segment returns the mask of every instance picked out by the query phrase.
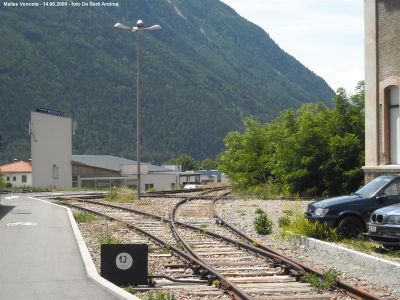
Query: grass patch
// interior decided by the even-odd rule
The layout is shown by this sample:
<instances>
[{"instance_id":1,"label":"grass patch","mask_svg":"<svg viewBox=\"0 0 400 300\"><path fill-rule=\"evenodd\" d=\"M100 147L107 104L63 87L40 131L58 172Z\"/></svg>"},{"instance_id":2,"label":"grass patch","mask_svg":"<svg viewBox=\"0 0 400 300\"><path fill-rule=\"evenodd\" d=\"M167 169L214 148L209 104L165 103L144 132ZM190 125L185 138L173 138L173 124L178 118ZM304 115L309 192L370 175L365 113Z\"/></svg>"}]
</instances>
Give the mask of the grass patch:
<instances>
[{"instance_id":1,"label":"grass patch","mask_svg":"<svg viewBox=\"0 0 400 300\"><path fill-rule=\"evenodd\" d=\"M400 250L395 248L385 248L378 243L373 242L368 240L362 239L354 240L356 239L343 239L338 244L347 248L367 254L379 257L388 260L399 263L400 261Z\"/></svg>"},{"instance_id":2,"label":"grass patch","mask_svg":"<svg viewBox=\"0 0 400 300\"><path fill-rule=\"evenodd\" d=\"M278 223L279 227L286 227L291 225L291 218L289 216L285 215L283 216L278 219Z\"/></svg>"},{"instance_id":3,"label":"grass patch","mask_svg":"<svg viewBox=\"0 0 400 300\"><path fill-rule=\"evenodd\" d=\"M81 223L85 223L92 222L100 219L95 215L85 211L81 211L83 212L79 212L73 213L74 219L75 217L76 222Z\"/></svg>"},{"instance_id":4,"label":"grass patch","mask_svg":"<svg viewBox=\"0 0 400 300\"><path fill-rule=\"evenodd\" d=\"M145 300L176 300L176 299L173 293L171 293L164 291L149 291L145 297Z\"/></svg>"},{"instance_id":5,"label":"grass patch","mask_svg":"<svg viewBox=\"0 0 400 300\"><path fill-rule=\"evenodd\" d=\"M331 268L320 277L318 275L314 274L308 273L304 276L304 280L315 288L320 292L324 292L335 288L337 284L338 278L340 276L340 272L333 268Z\"/></svg>"},{"instance_id":6,"label":"grass patch","mask_svg":"<svg viewBox=\"0 0 400 300\"><path fill-rule=\"evenodd\" d=\"M340 240L340 236L336 228L331 228L325 223L315 222L311 222L304 217L302 211L296 211L292 217L290 217L290 224L282 227L282 237L304 236L332 242Z\"/></svg>"},{"instance_id":7,"label":"grass patch","mask_svg":"<svg viewBox=\"0 0 400 300\"><path fill-rule=\"evenodd\" d=\"M137 205L142 206L147 206L151 205L152 201L151 203L151 200L145 200L141 199L143 200L137 201Z\"/></svg>"},{"instance_id":8,"label":"grass patch","mask_svg":"<svg viewBox=\"0 0 400 300\"><path fill-rule=\"evenodd\" d=\"M255 214L262 214L265 212L260 208L258 207L255 212Z\"/></svg>"},{"instance_id":9,"label":"grass patch","mask_svg":"<svg viewBox=\"0 0 400 300\"><path fill-rule=\"evenodd\" d=\"M134 294L136 293L136 292L133 286L131 285L130 285L124 289L129 293Z\"/></svg>"},{"instance_id":10,"label":"grass patch","mask_svg":"<svg viewBox=\"0 0 400 300\"><path fill-rule=\"evenodd\" d=\"M270 183L266 183L266 184L259 185L251 187L245 188L235 188L234 192L243 197L250 196L254 196L260 199L266 200L271 199L277 199L289 195L283 191L282 188L275 184Z\"/></svg>"},{"instance_id":11,"label":"grass patch","mask_svg":"<svg viewBox=\"0 0 400 300\"><path fill-rule=\"evenodd\" d=\"M102 244L121 244L121 241L113 236L111 235L106 235L99 237L99 243Z\"/></svg>"},{"instance_id":12,"label":"grass patch","mask_svg":"<svg viewBox=\"0 0 400 300\"><path fill-rule=\"evenodd\" d=\"M340 244L347 248L366 253L376 253L378 246L379 245L375 243L367 240L353 239L344 239L339 242L339 244Z\"/></svg>"},{"instance_id":13,"label":"grass patch","mask_svg":"<svg viewBox=\"0 0 400 300\"><path fill-rule=\"evenodd\" d=\"M283 210L283 216L281 216L278 220L278 224L280 228L290 226L292 222L291 218L293 217L293 211L289 210Z\"/></svg>"},{"instance_id":14,"label":"grass patch","mask_svg":"<svg viewBox=\"0 0 400 300\"><path fill-rule=\"evenodd\" d=\"M56 201L52 202L59 205L68 206L68 200L62 199L57 199L59 200L54 200Z\"/></svg>"},{"instance_id":15,"label":"grass patch","mask_svg":"<svg viewBox=\"0 0 400 300\"><path fill-rule=\"evenodd\" d=\"M110 202L127 203L133 203L136 201L136 197L133 190L123 189L112 189L103 200Z\"/></svg>"},{"instance_id":16,"label":"grass patch","mask_svg":"<svg viewBox=\"0 0 400 300\"><path fill-rule=\"evenodd\" d=\"M253 222L255 229L257 233L263 235L270 234L272 231L273 222L263 210L257 210L258 212L256 217Z\"/></svg>"},{"instance_id":17,"label":"grass patch","mask_svg":"<svg viewBox=\"0 0 400 300\"><path fill-rule=\"evenodd\" d=\"M213 280L212 281L211 285L218 288L221 286L221 282L219 280L215 279Z\"/></svg>"}]
</instances>

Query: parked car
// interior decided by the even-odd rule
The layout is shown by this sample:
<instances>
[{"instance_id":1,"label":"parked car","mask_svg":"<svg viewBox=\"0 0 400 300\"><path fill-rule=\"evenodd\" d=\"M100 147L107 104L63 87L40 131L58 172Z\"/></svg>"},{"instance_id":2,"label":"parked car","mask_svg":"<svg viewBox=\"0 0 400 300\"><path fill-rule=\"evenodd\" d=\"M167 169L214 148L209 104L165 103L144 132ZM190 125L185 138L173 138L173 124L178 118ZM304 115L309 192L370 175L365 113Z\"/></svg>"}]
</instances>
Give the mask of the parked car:
<instances>
[{"instance_id":1,"label":"parked car","mask_svg":"<svg viewBox=\"0 0 400 300\"><path fill-rule=\"evenodd\" d=\"M385 246L400 246L400 204L396 204L379 209L374 211L371 216L370 221L368 224L368 235L370 240L383 244Z\"/></svg>"},{"instance_id":2,"label":"parked car","mask_svg":"<svg viewBox=\"0 0 400 300\"><path fill-rule=\"evenodd\" d=\"M367 231L367 223L373 211L380 208L394 204L400 203L400 175L392 175L390 176L381 176L371 181L351 195L332 198L319 201L309 204L305 216L307 219L326 223L331 227L336 227L341 235L345 237L356 237L364 231Z\"/></svg>"}]
</instances>

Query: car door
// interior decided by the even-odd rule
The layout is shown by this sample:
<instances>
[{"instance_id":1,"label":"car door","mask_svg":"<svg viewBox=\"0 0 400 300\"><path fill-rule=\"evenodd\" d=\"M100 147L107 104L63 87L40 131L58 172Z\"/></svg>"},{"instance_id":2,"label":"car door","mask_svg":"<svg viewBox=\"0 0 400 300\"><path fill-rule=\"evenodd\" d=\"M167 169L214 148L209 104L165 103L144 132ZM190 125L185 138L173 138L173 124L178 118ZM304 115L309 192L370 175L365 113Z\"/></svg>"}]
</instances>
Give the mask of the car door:
<instances>
[{"instance_id":1,"label":"car door","mask_svg":"<svg viewBox=\"0 0 400 300\"><path fill-rule=\"evenodd\" d=\"M365 222L368 222L370 216L374 210L387 206L394 204L400 203L400 180L396 180L388 185L384 190L379 193L378 196L370 198L364 200L362 208L360 212L362 217Z\"/></svg>"},{"instance_id":2,"label":"car door","mask_svg":"<svg viewBox=\"0 0 400 300\"><path fill-rule=\"evenodd\" d=\"M394 204L400 203L400 180L396 180L387 187L386 187L381 195L377 197L377 208L379 208L387 206Z\"/></svg>"}]
</instances>

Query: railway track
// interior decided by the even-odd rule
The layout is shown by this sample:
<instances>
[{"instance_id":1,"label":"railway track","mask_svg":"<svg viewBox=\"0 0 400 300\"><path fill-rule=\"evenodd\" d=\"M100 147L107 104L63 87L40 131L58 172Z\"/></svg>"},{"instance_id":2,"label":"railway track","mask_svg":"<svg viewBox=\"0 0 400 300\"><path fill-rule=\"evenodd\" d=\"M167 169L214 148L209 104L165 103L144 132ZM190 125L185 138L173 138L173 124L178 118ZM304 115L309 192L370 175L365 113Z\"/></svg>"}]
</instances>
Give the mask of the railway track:
<instances>
[{"instance_id":1,"label":"railway track","mask_svg":"<svg viewBox=\"0 0 400 300\"><path fill-rule=\"evenodd\" d=\"M166 212L160 215L156 215L135 210L123 206L110 204L93 200L74 198L69 204L70 206L104 216L112 220L123 222L147 238L132 239L132 243L140 241L148 243L155 247L162 247L171 251L179 260L167 263L165 273L179 280L183 280L182 284L190 284L191 299L201 299L207 297L213 299L220 299L224 297L224 293L228 293L236 299L381 299L366 292L339 282L340 290L324 294L319 294L308 284L301 280L305 271L314 272L316 271L300 263L284 257L279 253L261 245L234 228L230 228L226 221L219 217L214 206L215 201L221 197L221 190L218 196L211 197L203 194L183 198L177 197L170 215ZM168 256L155 256L160 259ZM223 288L219 291L216 287Z\"/></svg>"}]
</instances>

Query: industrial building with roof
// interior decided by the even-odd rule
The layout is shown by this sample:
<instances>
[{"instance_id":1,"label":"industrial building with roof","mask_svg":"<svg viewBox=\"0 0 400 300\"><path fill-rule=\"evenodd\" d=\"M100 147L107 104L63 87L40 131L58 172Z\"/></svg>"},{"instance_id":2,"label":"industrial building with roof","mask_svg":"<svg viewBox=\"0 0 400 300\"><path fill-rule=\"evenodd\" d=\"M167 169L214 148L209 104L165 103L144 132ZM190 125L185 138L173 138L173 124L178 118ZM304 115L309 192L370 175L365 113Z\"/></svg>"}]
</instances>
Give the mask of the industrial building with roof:
<instances>
[{"instance_id":1,"label":"industrial building with roof","mask_svg":"<svg viewBox=\"0 0 400 300\"><path fill-rule=\"evenodd\" d=\"M137 176L136 172L137 168L137 162L132 160L108 155L72 155L72 182L74 187L90 188L99 189L118 187L136 187ZM158 190L167 190L179 188L186 184L198 184L200 181L200 174L193 172L179 172L172 169L141 162L142 191L151 189Z\"/></svg>"}]
</instances>

